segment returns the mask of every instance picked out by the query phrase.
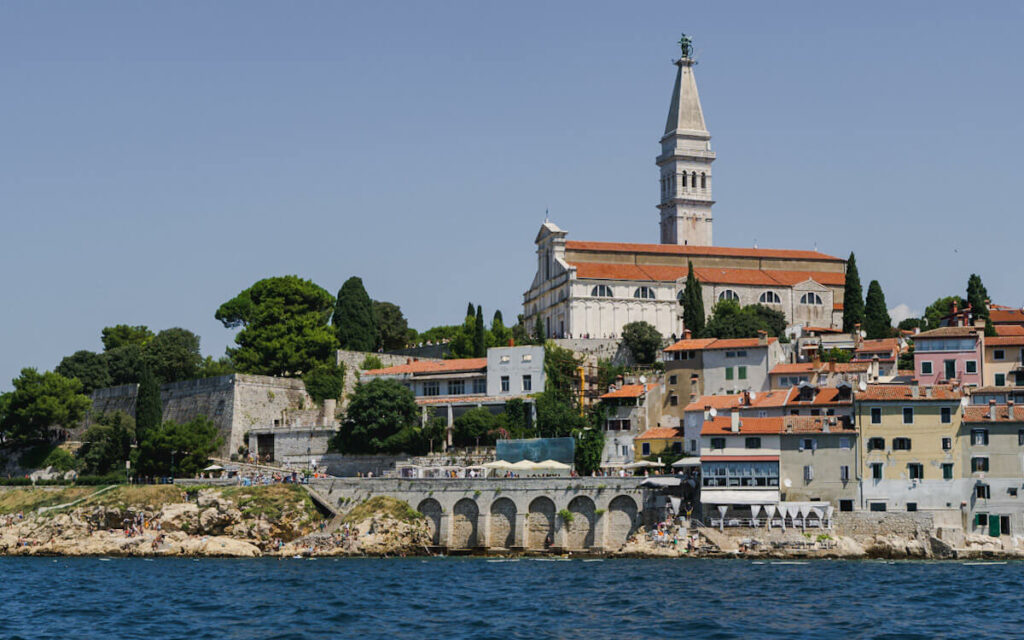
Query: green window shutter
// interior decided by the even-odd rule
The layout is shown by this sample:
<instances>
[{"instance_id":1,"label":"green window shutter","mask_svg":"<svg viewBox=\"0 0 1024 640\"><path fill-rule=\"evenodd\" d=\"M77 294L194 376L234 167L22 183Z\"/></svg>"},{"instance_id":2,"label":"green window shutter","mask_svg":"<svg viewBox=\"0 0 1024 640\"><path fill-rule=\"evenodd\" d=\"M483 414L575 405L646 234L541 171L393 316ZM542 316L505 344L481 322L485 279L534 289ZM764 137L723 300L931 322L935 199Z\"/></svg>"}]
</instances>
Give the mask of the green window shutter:
<instances>
[{"instance_id":1,"label":"green window shutter","mask_svg":"<svg viewBox=\"0 0 1024 640\"><path fill-rule=\"evenodd\" d=\"M728 380L733 380L733 368L728 366L725 370L725 379Z\"/></svg>"},{"instance_id":2,"label":"green window shutter","mask_svg":"<svg viewBox=\"0 0 1024 640\"><path fill-rule=\"evenodd\" d=\"M738 378L741 380L745 380L747 377L747 367L745 366L739 366L738 369Z\"/></svg>"}]
</instances>

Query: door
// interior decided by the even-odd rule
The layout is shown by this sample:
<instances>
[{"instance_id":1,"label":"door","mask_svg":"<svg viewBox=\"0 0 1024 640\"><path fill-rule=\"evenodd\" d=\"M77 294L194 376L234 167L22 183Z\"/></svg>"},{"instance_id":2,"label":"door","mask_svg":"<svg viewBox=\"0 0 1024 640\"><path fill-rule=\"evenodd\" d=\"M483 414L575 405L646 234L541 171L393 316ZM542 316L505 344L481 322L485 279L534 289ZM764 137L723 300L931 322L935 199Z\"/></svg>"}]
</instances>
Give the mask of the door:
<instances>
[{"instance_id":1,"label":"door","mask_svg":"<svg viewBox=\"0 0 1024 640\"><path fill-rule=\"evenodd\" d=\"M956 366L955 360L944 360L944 367L945 379L949 380L956 377Z\"/></svg>"},{"instance_id":2,"label":"door","mask_svg":"<svg viewBox=\"0 0 1024 640\"><path fill-rule=\"evenodd\" d=\"M992 537L1000 537L1000 520L999 516L990 515L988 520L989 530L989 535Z\"/></svg>"}]
</instances>

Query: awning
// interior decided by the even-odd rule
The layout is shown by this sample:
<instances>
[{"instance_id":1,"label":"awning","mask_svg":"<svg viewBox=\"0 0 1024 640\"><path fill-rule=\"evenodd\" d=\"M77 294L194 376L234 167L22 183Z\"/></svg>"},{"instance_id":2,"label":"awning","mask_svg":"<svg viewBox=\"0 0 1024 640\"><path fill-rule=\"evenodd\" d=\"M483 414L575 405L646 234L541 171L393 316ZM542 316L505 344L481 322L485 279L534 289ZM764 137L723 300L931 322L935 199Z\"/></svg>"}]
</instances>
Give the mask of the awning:
<instances>
[{"instance_id":1,"label":"awning","mask_svg":"<svg viewBox=\"0 0 1024 640\"><path fill-rule=\"evenodd\" d=\"M538 469L570 470L572 466L550 459L548 459L541 462L535 463L535 467Z\"/></svg>"},{"instance_id":2,"label":"awning","mask_svg":"<svg viewBox=\"0 0 1024 640\"><path fill-rule=\"evenodd\" d=\"M779 455L720 455L718 456L701 456L701 462L779 462Z\"/></svg>"},{"instance_id":3,"label":"awning","mask_svg":"<svg viewBox=\"0 0 1024 640\"><path fill-rule=\"evenodd\" d=\"M704 487L701 492L701 503L712 505L725 505L738 504L742 505L761 504L777 504L780 500L779 490L752 490L748 491L740 490L718 490Z\"/></svg>"},{"instance_id":4,"label":"awning","mask_svg":"<svg viewBox=\"0 0 1024 640\"><path fill-rule=\"evenodd\" d=\"M671 466L675 468L688 467L701 467L701 460L694 458L684 458L672 463Z\"/></svg>"},{"instance_id":5,"label":"awning","mask_svg":"<svg viewBox=\"0 0 1024 640\"><path fill-rule=\"evenodd\" d=\"M678 486L682 484L682 479L677 477L669 476L667 477L649 477L639 484L641 487L664 488Z\"/></svg>"}]
</instances>

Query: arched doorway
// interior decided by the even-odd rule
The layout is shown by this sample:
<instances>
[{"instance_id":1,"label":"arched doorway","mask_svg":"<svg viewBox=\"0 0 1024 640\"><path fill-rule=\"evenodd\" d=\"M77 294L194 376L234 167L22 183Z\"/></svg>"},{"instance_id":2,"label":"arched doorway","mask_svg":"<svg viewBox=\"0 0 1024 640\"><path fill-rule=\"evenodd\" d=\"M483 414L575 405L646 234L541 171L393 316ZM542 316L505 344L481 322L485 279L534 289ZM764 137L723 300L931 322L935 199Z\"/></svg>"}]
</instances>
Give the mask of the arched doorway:
<instances>
[{"instance_id":1,"label":"arched doorway","mask_svg":"<svg viewBox=\"0 0 1024 640\"><path fill-rule=\"evenodd\" d=\"M539 497L530 502L527 523L527 545L529 549L541 550L545 549L547 540L554 542L555 506L552 500L546 497Z\"/></svg>"},{"instance_id":2,"label":"arched doorway","mask_svg":"<svg viewBox=\"0 0 1024 640\"><path fill-rule=\"evenodd\" d=\"M500 498L490 505L490 538L489 543L491 547L510 548L515 546L516 507L513 501L507 498Z\"/></svg>"},{"instance_id":3,"label":"arched doorway","mask_svg":"<svg viewBox=\"0 0 1024 640\"><path fill-rule=\"evenodd\" d=\"M609 550L615 550L623 546L630 535L634 533L638 525L638 510L635 500L627 496L620 495L613 499L610 504L607 516L609 520L608 524L606 545Z\"/></svg>"},{"instance_id":4,"label":"arched doorway","mask_svg":"<svg viewBox=\"0 0 1024 640\"><path fill-rule=\"evenodd\" d=\"M453 510L453 528L452 539L448 546L454 549L462 549L477 547L477 526L479 510L475 501L464 497L456 503Z\"/></svg>"},{"instance_id":5,"label":"arched doorway","mask_svg":"<svg viewBox=\"0 0 1024 640\"><path fill-rule=\"evenodd\" d=\"M594 546L594 524L596 519L594 502L589 498L584 496L577 496L569 504L568 510L572 515L572 521L567 524L566 546L570 549L583 550Z\"/></svg>"}]
</instances>

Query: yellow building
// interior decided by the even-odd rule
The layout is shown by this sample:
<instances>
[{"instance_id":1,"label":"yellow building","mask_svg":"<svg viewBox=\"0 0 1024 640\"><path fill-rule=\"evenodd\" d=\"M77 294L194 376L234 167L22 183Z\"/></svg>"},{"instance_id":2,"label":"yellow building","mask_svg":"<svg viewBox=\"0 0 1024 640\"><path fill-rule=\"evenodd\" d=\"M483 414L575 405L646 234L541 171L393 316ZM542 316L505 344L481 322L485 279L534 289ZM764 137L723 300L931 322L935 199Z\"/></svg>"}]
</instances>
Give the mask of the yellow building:
<instances>
[{"instance_id":1,"label":"yellow building","mask_svg":"<svg viewBox=\"0 0 1024 640\"><path fill-rule=\"evenodd\" d=\"M683 428L664 427L650 428L635 439L635 460L640 461L651 456L668 455L683 455L684 433Z\"/></svg>"},{"instance_id":2,"label":"yellow building","mask_svg":"<svg viewBox=\"0 0 1024 640\"><path fill-rule=\"evenodd\" d=\"M855 395L855 417L860 436L857 441L861 451L862 507L876 511L959 508L960 500L956 480L962 476L959 433L961 424L961 392L948 386L921 387L914 385L869 385L867 390Z\"/></svg>"},{"instance_id":3,"label":"yellow building","mask_svg":"<svg viewBox=\"0 0 1024 640\"><path fill-rule=\"evenodd\" d=\"M1024 335L1020 336L1006 336L988 337L984 338L983 373L983 383L984 387L1024 386Z\"/></svg>"}]
</instances>

